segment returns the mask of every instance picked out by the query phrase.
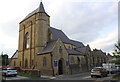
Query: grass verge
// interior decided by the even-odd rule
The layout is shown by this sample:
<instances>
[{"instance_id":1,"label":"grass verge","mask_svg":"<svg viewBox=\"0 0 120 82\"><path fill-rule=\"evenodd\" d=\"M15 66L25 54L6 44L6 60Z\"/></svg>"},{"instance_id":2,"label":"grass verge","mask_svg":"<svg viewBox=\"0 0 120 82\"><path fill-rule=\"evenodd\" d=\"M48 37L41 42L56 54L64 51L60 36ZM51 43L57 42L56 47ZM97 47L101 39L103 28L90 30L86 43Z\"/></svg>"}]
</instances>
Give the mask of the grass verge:
<instances>
[{"instance_id":1,"label":"grass verge","mask_svg":"<svg viewBox=\"0 0 120 82\"><path fill-rule=\"evenodd\" d=\"M113 80L120 80L120 73L114 77L113 76Z\"/></svg>"},{"instance_id":2,"label":"grass verge","mask_svg":"<svg viewBox=\"0 0 120 82\"><path fill-rule=\"evenodd\" d=\"M18 73L19 76L27 77L31 78L35 77L39 77L39 76L31 74L25 73Z\"/></svg>"},{"instance_id":3,"label":"grass verge","mask_svg":"<svg viewBox=\"0 0 120 82\"><path fill-rule=\"evenodd\" d=\"M120 80L120 76L116 76L118 77L112 78L115 80Z\"/></svg>"}]
</instances>

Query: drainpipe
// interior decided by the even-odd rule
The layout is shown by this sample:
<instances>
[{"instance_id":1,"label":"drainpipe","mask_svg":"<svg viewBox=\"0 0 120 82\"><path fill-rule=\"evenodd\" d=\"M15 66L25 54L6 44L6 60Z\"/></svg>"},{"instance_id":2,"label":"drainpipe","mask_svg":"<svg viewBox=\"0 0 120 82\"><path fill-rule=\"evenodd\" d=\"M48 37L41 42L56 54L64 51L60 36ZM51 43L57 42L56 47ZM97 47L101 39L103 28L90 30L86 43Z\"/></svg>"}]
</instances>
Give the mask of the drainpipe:
<instances>
[{"instance_id":1,"label":"drainpipe","mask_svg":"<svg viewBox=\"0 0 120 82\"><path fill-rule=\"evenodd\" d=\"M51 57L51 65L53 73L53 76L55 76L54 71L54 67L52 61L53 63L53 55L54 54L50 53Z\"/></svg>"}]
</instances>

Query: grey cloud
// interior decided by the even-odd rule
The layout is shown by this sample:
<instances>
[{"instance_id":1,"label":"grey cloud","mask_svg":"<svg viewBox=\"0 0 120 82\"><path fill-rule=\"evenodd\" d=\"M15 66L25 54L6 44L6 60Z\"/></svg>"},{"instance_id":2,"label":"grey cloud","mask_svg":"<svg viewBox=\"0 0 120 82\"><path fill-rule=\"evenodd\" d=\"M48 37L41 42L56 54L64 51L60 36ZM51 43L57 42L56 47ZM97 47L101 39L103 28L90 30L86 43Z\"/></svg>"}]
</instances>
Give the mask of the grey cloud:
<instances>
[{"instance_id":1,"label":"grey cloud","mask_svg":"<svg viewBox=\"0 0 120 82\"><path fill-rule=\"evenodd\" d=\"M98 38L99 36L99 31L100 31L104 28L110 28L108 27L111 23L112 24L116 23L117 16L116 12L114 15L114 13L110 13L107 11L112 4L106 5L106 3L102 5L104 7L100 7L103 9L95 10L93 11L92 9L94 8L91 6L95 4L91 3L90 4L91 5L86 5L86 3L83 4L80 3L80 6L79 3L77 3L75 4L71 6L71 5L64 8L63 9L60 13L55 16L54 16L52 20L54 20L53 23L58 24L62 26L62 28L67 35L72 38L77 39L86 43L94 40ZM90 3L87 3L88 4Z\"/></svg>"},{"instance_id":2,"label":"grey cloud","mask_svg":"<svg viewBox=\"0 0 120 82\"><path fill-rule=\"evenodd\" d=\"M1 24L1 28L0 29L7 35L11 37L17 37L18 35L19 30L18 32L19 27L19 23L18 20L15 19L15 20L8 21L4 23Z\"/></svg>"},{"instance_id":3,"label":"grey cloud","mask_svg":"<svg viewBox=\"0 0 120 82\"><path fill-rule=\"evenodd\" d=\"M76 2L72 3L66 2L65 4L64 2L62 6L58 6L61 8L56 8L54 9L58 9L58 13L57 13L54 15L50 15L51 17L51 26L61 29L62 26L62 29L65 33L68 36L73 39L81 41L84 43L87 43L93 41L98 38L99 38L99 31L100 31L104 28L110 28L106 26L110 26L108 25L112 24L116 23L117 13L111 13L107 10L112 6L113 3L104 3L97 6L101 6L103 7L99 7L95 8L97 3L87 2L82 3ZM1 30L11 37L16 37L14 38L18 39L18 35L19 23L21 20L20 21L18 17L18 19L14 19L5 23L2 23L0 26L1 26L0 30ZM13 49L8 49L8 51L11 55L15 50ZM103 49L108 50L109 50L112 46L109 46ZM32 6L30 9L38 7L39 5L37 6ZM54 13L55 12L50 10L50 12ZM0 46L0 49L3 49L3 47L1 48ZM0 45L1 46L6 46L4 45ZM46 4L45 8L47 6ZM49 8L50 7L46 8L49 9ZM6 48L5 51L7 51ZM110 10L113 11L115 10ZM31 4L33 4L32 2ZM25 17L24 15L23 17Z\"/></svg>"},{"instance_id":4,"label":"grey cloud","mask_svg":"<svg viewBox=\"0 0 120 82\"><path fill-rule=\"evenodd\" d=\"M12 56L16 49L9 48L9 49L4 47L7 45L3 44L0 44L0 55L3 51L4 54L8 54L9 58Z\"/></svg>"},{"instance_id":5,"label":"grey cloud","mask_svg":"<svg viewBox=\"0 0 120 82\"><path fill-rule=\"evenodd\" d=\"M114 43L112 44L107 46L102 49L102 50L106 52L110 51L114 51Z\"/></svg>"}]
</instances>

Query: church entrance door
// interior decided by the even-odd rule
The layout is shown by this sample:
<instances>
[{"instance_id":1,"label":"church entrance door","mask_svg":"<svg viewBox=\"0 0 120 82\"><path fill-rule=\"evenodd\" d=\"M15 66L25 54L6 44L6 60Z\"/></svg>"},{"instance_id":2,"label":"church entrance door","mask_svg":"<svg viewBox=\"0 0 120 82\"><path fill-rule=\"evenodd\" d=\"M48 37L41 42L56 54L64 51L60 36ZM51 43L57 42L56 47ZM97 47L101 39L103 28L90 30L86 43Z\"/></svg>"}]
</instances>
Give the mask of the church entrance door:
<instances>
[{"instance_id":1,"label":"church entrance door","mask_svg":"<svg viewBox=\"0 0 120 82\"><path fill-rule=\"evenodd\" d=\"M58 63L58 71L59 75L63 74L63 60L61 58Z\"/></svg>"}]
</instances>

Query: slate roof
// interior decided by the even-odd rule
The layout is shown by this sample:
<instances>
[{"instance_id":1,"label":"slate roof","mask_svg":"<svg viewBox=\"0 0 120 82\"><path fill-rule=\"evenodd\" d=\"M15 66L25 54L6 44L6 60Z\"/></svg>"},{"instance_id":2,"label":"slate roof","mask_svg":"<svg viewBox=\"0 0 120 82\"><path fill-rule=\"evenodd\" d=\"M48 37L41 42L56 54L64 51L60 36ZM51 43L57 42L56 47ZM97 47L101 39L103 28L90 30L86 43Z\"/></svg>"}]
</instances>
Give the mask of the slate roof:
<instances>
[{"instance_id":1,"label":"slate roof","mask_svg":"<svg viewBox=\"0 0 120 82\"><path fill-rule=\"evenodd\" d=\"M52 27L50 27L50 30L52 34L52 40L46 44L46 47L44 48L42 52L38 52L39 55L42 55L43 54L52 52L52 49L54 45L58 38L61 38L64 43L66 43L74 45L78 47L84 47L84 45L80 42L72 40L71 40L64 34L65 33L60 30L56 29ZM68 49L68 53L74 55L82 55L82 53L73 49L69 50Z\"/></svg>"},{"instance_id":2,"label":"slate roof","mask_svg":"<svg viewBox=\"0 0 120 82\"><path fill-rule=\"evenodd\" d=\"M107 58L107 56L108 55L104 54L104 52L100 51L103 52L99 55L103 58Z\"/></svg>"},{"instance_id":3,"label":"slate roof","mask_svg":"<svg viewBox=\"0 0 120 82\"><path fill-rule=\"evenodd\" d=\"M105 55L106 58L109 58L107 57L109 56Z\"/></svg>"},{"instance_id":4,"label":"slate roof","mask_svg":"<svg viewBox=\"0 0 120 82\"><path fill-rule=\"evenodd\" d=\"M77 51L74 49L67 49L69 55L80 55L84 56L81 52Z\"/></svg>"},{"instance_id":5,"label":"slate roof","mask_svg":"<svg viewBox=\"0 0 120 82\"><path fill-rule=\"evenodd\" d=\"M52 27L50 27L50 31L52 32L52 40L56 40L60 37L61 38L63 42L68 42L69 40L69 38L60 30L56 29Z\"/></svg>"},{"instance_id":6,"label":"slate roof","mask_svg":"<svg viewBox=\"0 0 120 82\"><path fill-rule=\"evenodd\" d=\"M65 34L65 33L60 30L56 29L52 27L50 27L50 31L52 32L52 40L58 40L56 39L61 38L64 43L66 43L74 45L78 47L84 47L84 44L81 42L76 41L72 40L69 39Z\"/></svg>"},{"instance_id":7,"label":"slate roof","mask_svg":"<svg viewBox=\"0 0 120 82\"><path fill-rule=\"evenodd\" d=\"M45 13L45 10L42 2L40 2L38 13L39 12Z\"/></svg>"},{"instance_id":8,"label":"slate roof","mask_svg":"<svg viewBox=\"0 0 120 82\"><path fill-rule=\"evenodd\" d=\"M74 45L78 47L85 47L83 43L78 41L70 40L70 42L69 43Z\"/></svg>"},{"instance_id":9,"label":"slate roof","mask_svg":"<svg viewBox=\"0 0 120 82\"><path fill-rule=\"evenodd\" d=\"M44 48L42 52L38 52L39 56L40 55L52 52L53 47L56 41L51 41L47 43L45 48Z\"/></svg>"},{"instance_id":10,"label":"slate roof","mask_svg":"<svg viewBox=\"0 0 120 82\"><path fill-rule=\"evenodd\" d=\"M103 58L106 57L102 54L99 55Z\"/></svg>"},{"instance_id":11,"label":"slate roof","mask_svg":"<svg viewBox=\"0 0 120 82\"><path fill-rule=\"evenodd\" d=\"M37 13L44 13L48 16L49 16L45 11L44 7L42 2L41 1L39 7L27 15L20 23L33 15Z\"/></svg>"},{"instance_id":12,"label":"slate roof","mask_svg":"<svg viewBox=\"0 0 120 82\"><path fill-rule=\"evenodd\" d=\"M83 54L85 55L86 51L86 46L80 48L76 48L76 50L77 50Z\"/></svg>"}]
</instances>

